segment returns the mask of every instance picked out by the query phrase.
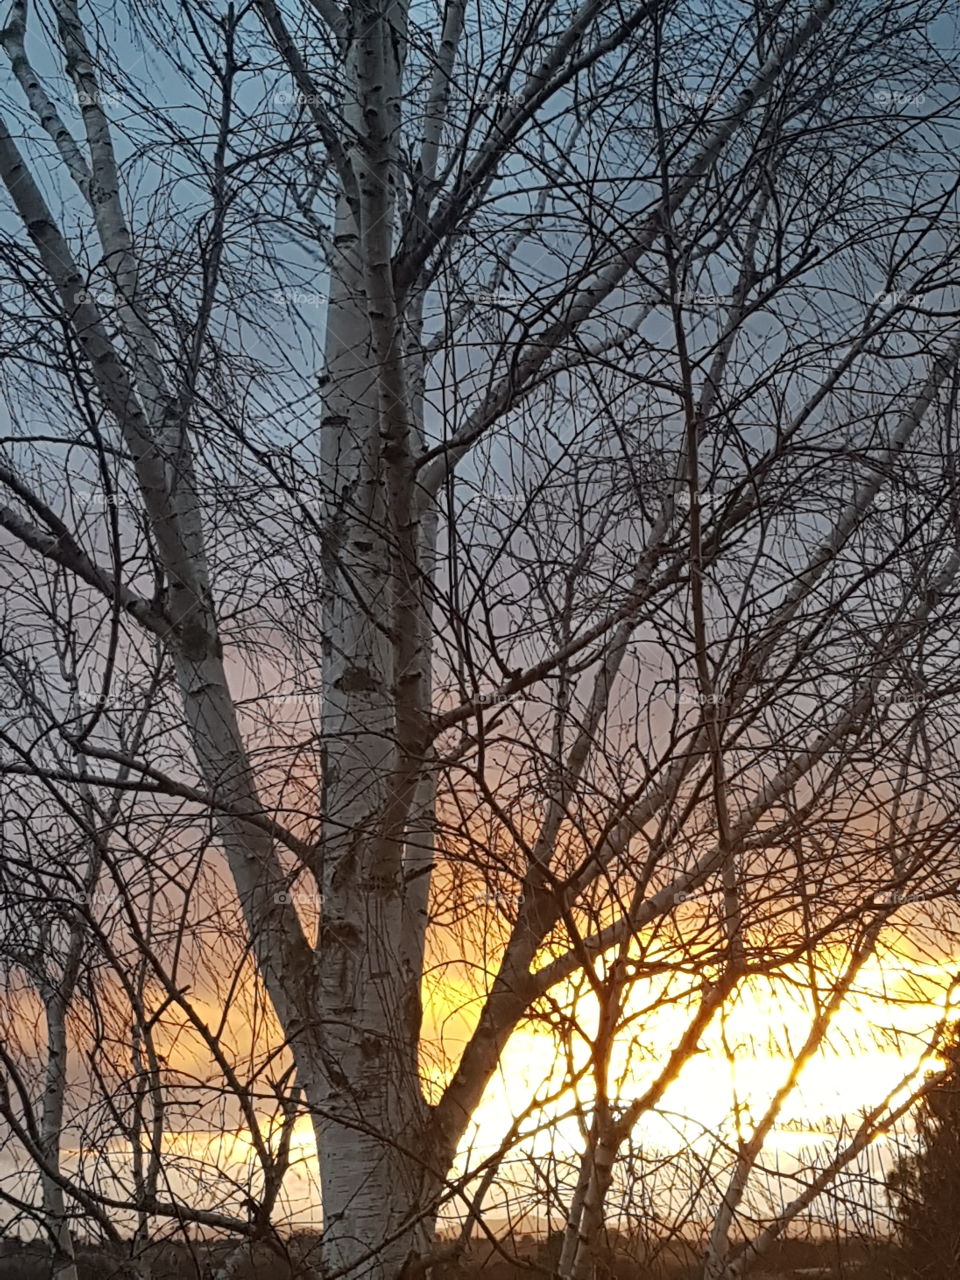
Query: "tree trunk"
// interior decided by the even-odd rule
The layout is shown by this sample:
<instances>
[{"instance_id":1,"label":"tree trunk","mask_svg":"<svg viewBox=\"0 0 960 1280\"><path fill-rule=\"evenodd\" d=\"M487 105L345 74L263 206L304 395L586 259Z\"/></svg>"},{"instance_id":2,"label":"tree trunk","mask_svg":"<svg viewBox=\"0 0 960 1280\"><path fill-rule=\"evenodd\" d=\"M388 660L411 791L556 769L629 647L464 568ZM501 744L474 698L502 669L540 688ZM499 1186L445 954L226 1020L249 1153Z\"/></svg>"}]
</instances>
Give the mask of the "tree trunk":
<instances>
[{"instance_id":1,"label":"tree trunk","mask_svg":"<svg viewBox=\"0 0 960 1280\"><path fill-rule=\"evenodd\" d=\"M336 253L328 312L326 370L328 390L322 422L322 475L325 488L323 722L323 758L323 907L318 970L324 1057L317 1098L311 1098L319 1152L324 1220L324 1267L328 1273L392 1280L430 1245L440 1176L426 1133L429 1116L419 1082L420 962L426 917L422 902L409 900L404 873L405 841L425 781L409 750L410 726L430 684L425 648L417 628L397 624L416 609L407 587L417 570L398 553L396 474L383 427L395 406L384 402L384 368L369 305L370 284L355 210L343 196L336 211ZM417 880L408 893L422 895L425 886Z\"/></svg>"},{"instance_id":2,"label":"tree trunk","mask_svg":"<svg viewBox=\"0 0 960 1280\"><path fill-rule=\"evenodd\" d=\"M590 1149L584 1153L579 1182L570 1211L558 1272L560 1280L593 1280L598 1244L604 1223L605 1203L611 1184L618 1143L612 1127L604 1117L598 1117L590 1141Z\"/></svg>"},{"instance_id":3,"label":"tree trunk","mask_svg":"<svg viewBox=\"0 0 960 1280\"><path fill-rule=\"evenodd\" d=\"M67 1054L66 1019L66 999L59 992L47 992L43 1001L47 1030L47 1053L46 1076L42 1107L40 1146L46 1164L52 1171L60 1171L60 1148L66 1081ZM41 1179L43 1209L55 1251L51 1270L52 1280L78 1280L73 1242L67 1221L63 1189L53 1178L43 1175Z\"/></svg>"},{"instance_id":4,"label":"tree trunk","mask_svg":"<svg viewBox=\"0 0 960 1280\"><path fill-rule=\"evenodd\" d=\"M324 1208L324 1275L337 1275L345 1271L350 1280L400 1280L414 1263L425 1257L432 1245L436 1214L436 1194L441 1181L424 1174L420 1155L407 1156L397 1148L403 1135L397 1135L397 1146L374 1135L331 1121L323 1126L325 1146L320 1160Z\"/></svg>"}]
</instances>

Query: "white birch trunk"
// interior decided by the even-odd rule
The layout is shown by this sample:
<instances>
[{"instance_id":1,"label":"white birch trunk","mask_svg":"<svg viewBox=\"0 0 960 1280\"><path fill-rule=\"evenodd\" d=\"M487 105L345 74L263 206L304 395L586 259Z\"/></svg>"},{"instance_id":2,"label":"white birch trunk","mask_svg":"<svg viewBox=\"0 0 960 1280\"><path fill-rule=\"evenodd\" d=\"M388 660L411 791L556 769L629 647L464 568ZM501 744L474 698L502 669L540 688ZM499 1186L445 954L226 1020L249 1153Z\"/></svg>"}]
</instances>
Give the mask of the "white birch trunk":
<instances>
[{"instance_id":1,"label":"white birch trunk","mask_svg":"<svg viewBox=\"0 0 960 1280\"><path fill-rule=\"evenodd\" d=\"M592 1153L592 1169L586 1188L577 1234L578 1246L569 1272L564 1274L564 1280L590 1280L594 1272L598 1244L604 1224L606 1199L612 1182L613 1167L616 1156L616 1139L611 1135L603 1134Z\"/></svg>"},{"instance_id":2,"label":"white birch trunk","mask_svg":"<svg viewBox=\"0 0 960 1280\"><path fill-rule=\"evenodd\" d=\"M340 266L331 297L328 324L327 372L332 385L323 420L323 472L328 492L325 526L328 548L324 632L330 639L323 666L323 739L338 744L323 759L324 814L323 922L320 943L325 1068L315 1125L320 1154L326 1267L356 1266L350 1276L394 1277L408 1259L424 1251L433 1229L427 1194L427 1216L405 1231L404 1223L423 1203L432 1181L421 1165L426 1114L416 1070L420 1015L419 964L425 915L404 907L403 832L382 829L397 765L395 685L397 647L391 638L393 589L379 429L378 386L356 249L357 232L344 201L336 224Z\"/></svg>"},{"instance_id":3,"label":"white birch trunk","mask_svg":"<svg viewBox=\"0 0 960 1280\"><path fill-rule=\"evenodd\" d=\"M60 992L48 990L44 994L44 1011L47 1035L47 1057L41 1118L40 1149L47 1167L56 1174L60 1168L60 1148L67 1077L67 1034L66 1023L67 1001ZM44 1214L53 1239L55 1250L51 1272L52 1280L78 1280L74 1247L66 1216L63 1189L53 1177L41 1174L41 1189Z\"/></svg>"},{"instance_id":4,"label":"white birch trunk","mask_svg":"<svg viewBox=\"0 0 960 1280\"><path fill-rule=\"evenodd\" d=\"M390 261L396 213L396 147L406 15L400 4L364 13L365 26L352 43L346 61L345 113L367 145L353 157L356 184L338 203L327 327L325 376L328 389L322 422L322 476L325 488L323 742L328 745L323 762L323 918L319 944L324 1073L315 1112L324 1217L324 1267L356 1277L392 1280L427 1250L433 1233L435 1195L445 1170L427 1136L428 1114L419 1083L420 967L425 929L432 797L423 769L425 744L419 733L429 697L428 649L418 596L425 535L413 513L410 447L418 433L416 352L406 351L391 280ZM407 846L419 874L405 888Z\"/></svg>"}]
</instances>

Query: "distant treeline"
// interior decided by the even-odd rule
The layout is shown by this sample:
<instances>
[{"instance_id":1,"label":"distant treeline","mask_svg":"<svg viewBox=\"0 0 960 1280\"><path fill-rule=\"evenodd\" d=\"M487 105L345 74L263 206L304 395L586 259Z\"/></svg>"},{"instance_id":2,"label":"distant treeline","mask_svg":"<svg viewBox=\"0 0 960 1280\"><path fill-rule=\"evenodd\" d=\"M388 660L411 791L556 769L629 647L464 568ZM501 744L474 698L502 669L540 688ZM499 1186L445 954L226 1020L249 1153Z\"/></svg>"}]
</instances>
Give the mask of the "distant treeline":
<instances>
[{"instance_id":1,"label":"distant treeline","mask_svg":"<svg viewBox=\"0 0 960 1280\"><path fill-rule=\"evenodd\" d=\"M763 1270L752 1273L752 1280L861 1280L906 1280L897 1251L886 1241L789 1239L780 1243L764 1261ZM238 1241L178 1241L156 1242L143 1252L144 1271L132 1266L121 1246L79 1245L77 1258L78 1280L157 1280L214 1280ZM473 1243L459 1261L440 1263L426 1280L516 1280L553 1276L560 1249L560 1233L541 1239L524 1232L515 1237ZM653 1247L611 1233L607 1245L598 1253L596 1280L701 1280L703 1263L691 1246L666 1242ZM258 1246L254 1254L231 1271L231 1280L318 1280L319 1237L311 1232L293 1235L282 1244L287 1258L267 1246ZM0 1280L50 1280L52 1273L51 1255L42 1242L0 1238Z\"/></svg>"}]
</instances>

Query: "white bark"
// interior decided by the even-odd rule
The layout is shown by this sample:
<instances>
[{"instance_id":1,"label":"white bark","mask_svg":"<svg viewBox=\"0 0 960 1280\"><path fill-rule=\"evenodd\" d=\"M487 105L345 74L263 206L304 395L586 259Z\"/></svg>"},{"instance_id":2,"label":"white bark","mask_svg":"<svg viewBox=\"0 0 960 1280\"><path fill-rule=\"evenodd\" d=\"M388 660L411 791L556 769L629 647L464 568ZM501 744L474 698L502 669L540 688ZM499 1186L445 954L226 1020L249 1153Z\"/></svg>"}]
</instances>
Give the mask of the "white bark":
<instances>
[{"instance_id":1,"label":"white bark","mask_svg":"<svg viewBox=\"0 0 960 1280\"><path fill-rule=\"evenodd\" d=\"M46 1076L42 1104L39 1145L48 1166L59 1173L60 1150L67 1079L67 1033L66 1026L67 998L62 990L47 990L44 994L44 1010L47 1037ZM78 1280L74 1247L67 1217L63 1188L52 1176L41 1174L41 1184L43 1208L56 1249L52 1266L53 1280Z\"/></svg>"},{"instance_id":2,"label":"white bark","mask_svg":"<svg viewBox=\"0 0 960 1280\"><path fill-rule=\"evenodd\" d=\"M414 849L429 832L429 784L422 775L429 674L419 584L423 536L412 512L410 450L417 435L411 374L390 281L390 253L396 213L396 136L405 14L399 5L370 16L349 54L346 72L354 100L347 119L363 129L370 145L354 157L358 200L340 197L335 226L336 258L328 310L325 376L328 388L322 424L322 473L326 489L324 634L330 639L324 656L322 725L326 752L323 764L324 856L320 961L324 1067L320 1108L315 1117L323 1189L325 1266L358 1277L391 1277L429 1244L433 1224L432 1197L438 1182L426 1133L427 1114L419 1084L420 963L426 922L429 846ZM424 870L405 895L404 856L409 839L412 860L406 869ZM416 831L408 826L418 798L423 810Z\"/></svg>"}]
</instances>

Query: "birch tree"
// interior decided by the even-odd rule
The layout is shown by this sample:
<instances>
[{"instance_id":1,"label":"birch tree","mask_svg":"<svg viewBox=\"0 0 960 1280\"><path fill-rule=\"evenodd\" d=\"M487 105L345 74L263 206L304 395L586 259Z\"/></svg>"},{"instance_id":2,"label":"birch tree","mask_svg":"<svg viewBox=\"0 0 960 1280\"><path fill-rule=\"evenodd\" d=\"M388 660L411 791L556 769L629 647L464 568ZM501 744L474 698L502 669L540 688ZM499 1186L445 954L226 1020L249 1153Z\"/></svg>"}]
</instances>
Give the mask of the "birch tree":
<instances>
[{"instance_id":1,"label":"birch tree","mask_svg":"<svg viewBox=\"0 0 960 1280\"><path fill-rule=\"evenodd\" d=\"M749 965L742 853L775 859L775 836L826 812L820 798L851 779L883 698L910 678L943 684L956 569L954 463L956 173L940 155L951 70L930 48L937 3L681 7L663 3L414 11L397 1L139 9L107 31L73 0L55 0L35 17L15 2L2 35L12 80L0 151L7 202L4 259L24 341L10 350L10 432L3 445L5 555L70 578L113 629L87 653L94 670L149 636L179 701L185 758L155 768L146 746L123 750L104 730L89 733L62 783L89 787L85 757L201 805L226 861L259 980L270 1001L317 1139L324 1214L324 1275L391 1279L424 1272L440 1205L465 1193L450 1168L512 1032L570 978L620 947L622 959L676 910L678 897L719 881L723 904L719 945L703 963L704 999L687 1032L665 1051L666 1077L676 1074ZM467 1042L432 1080L422 1002L425 975L456 946L444 910L460 918L485 880L482 974ZM289 742L256 735L247 716L244 677L264 704L276 683L318 716ZM573 1218L568 1274L583 1275L609 1183L605 1171ZM659 712L665 690L695 698L695 713L663 736ZM104 521L81 522L66 497L84 484L107 498ZM876 523L879 496L915 494L901 524ZM948 768L929 775L928 811L953 799ZM166 1211L153 1194L135 1192L130 1203L149 1218ZM298 906L298 894L321 902L315 930ZM156 84L173 83L184 99L157 105ZM718 632L711 619L733 612L747 624ZM32 749L25 772L41 782L46 764ZM918 872L910 857L892 868L903 883ZM801 952L829 934L804 931Z\"/></svg>"}]
</instances>

